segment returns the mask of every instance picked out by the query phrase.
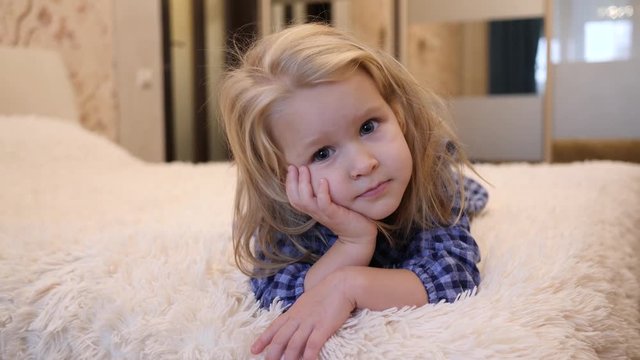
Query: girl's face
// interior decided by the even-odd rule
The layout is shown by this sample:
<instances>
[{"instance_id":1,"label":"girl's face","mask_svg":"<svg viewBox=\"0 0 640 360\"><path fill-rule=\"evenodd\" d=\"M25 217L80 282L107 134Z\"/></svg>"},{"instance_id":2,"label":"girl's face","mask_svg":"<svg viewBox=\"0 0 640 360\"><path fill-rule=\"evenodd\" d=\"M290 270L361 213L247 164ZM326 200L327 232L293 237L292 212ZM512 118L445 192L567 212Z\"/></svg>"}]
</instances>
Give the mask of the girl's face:
<instances>
[{"instance_id":1,"label":"girl's face","mask_svg":"<svg viewBox=\"0 0 640 360\"><path fill-rule=\"evenodd\" d=\"M319 180L325 178L328 182L332 201L374 220L380 220L390 215L398 208L412 173L412 156L395 115L378 91L372 79L364 71L358 71L344 80L296 90L293 96L281 103L269 124L271 133L288 163L297 166L306 166L310 169L312 188L317 192Z\"/></svg>"}]
</instances>

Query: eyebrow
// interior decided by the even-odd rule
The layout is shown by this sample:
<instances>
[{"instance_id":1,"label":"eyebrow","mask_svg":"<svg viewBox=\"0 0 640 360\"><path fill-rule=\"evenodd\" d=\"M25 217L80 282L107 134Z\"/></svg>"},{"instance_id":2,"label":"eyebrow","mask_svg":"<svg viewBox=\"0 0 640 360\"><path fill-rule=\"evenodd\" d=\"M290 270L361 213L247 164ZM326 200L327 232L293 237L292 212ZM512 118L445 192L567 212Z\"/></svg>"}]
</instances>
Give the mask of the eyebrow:
<instances>
[{"instance_id":1,"label":"eyebrow","mask_svg":"<svg viewBox=\"0 0 640 360\"><path fill-rule=\"evenodd\" d=\"M369 117L371 113L382 112L384 112L384 108L385 107L380 104L376 104L369 106L366 108L356 116L353 120L357 120L361 121L363 118L367 118Z\"/></svg>"},{"instance_id":2,"label":"eyebrow","mask_svg":"<svg viewBox=\"0 0 640 360\"><path fill-rule=\"evenodd\" d=\"M311 137L305 141L300 144L298 151L299 156L304 159L311 155L307 154L307 149L310 149L311 154L326 144L325 135L321 133ZM361 122L368 119L371 114L379 112L384 112L384 107L380 104L375 104L365 108L364 110L359 112L356 116L352 117L346 121L351 121L353 123Z\"/></svg>"},{"instance_id":3,"label":"eyebrow","mask_svg":"<svg viewBox=\"0 0 640 360\"><path fill-rule=\"evenodd\" d=\"M316 151L327 144L325 140L323 135L317 135L308 139L300 144L299 148L298 148L294 157L296 159L304 161L305 163L309 160L308 158L313 155Z\"/></svg>"}]
</instances>

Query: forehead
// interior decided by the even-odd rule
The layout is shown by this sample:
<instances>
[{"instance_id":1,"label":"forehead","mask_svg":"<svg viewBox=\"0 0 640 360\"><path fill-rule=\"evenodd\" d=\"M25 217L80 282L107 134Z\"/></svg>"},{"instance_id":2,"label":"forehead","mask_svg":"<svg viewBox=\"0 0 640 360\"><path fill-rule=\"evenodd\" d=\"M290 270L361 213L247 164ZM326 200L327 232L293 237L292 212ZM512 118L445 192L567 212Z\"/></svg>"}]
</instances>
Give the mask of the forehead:
<instances>
[{"instance_id":1,"label":"forehead","mask_svg":"<svg viewBox=\"0 0 640 360\"><path fill-rule=\"evenodd\" d=\"M309 155L309 151L314 152L319 147L327 145L345 135L354 128L358 129L361 122L378 112L387 111L388 106L380 94L372 79L365 72L357 71L343 80L295 90L292 96L278 104L268 122L269 131L279 149L283 152L288 163L298 164Z\"/></svg>"}]
</instances>

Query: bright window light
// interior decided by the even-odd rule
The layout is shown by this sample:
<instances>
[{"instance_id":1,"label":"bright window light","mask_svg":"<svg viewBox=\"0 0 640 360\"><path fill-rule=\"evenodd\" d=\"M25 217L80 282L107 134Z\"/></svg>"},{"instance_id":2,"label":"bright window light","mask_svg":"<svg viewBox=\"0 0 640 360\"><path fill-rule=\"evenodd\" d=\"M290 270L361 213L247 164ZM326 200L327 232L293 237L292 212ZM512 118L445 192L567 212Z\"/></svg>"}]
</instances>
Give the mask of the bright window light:
<instances>
[{"instance_id":1,"label":"bright window light","mask_svg":"<svg viewBox=\"0 0 640 360\"><path fill-rule=\"evenodd\" d=\"M633 24L630 20L610 20L606 21L596 21L586 22L584 26L585 37L584 38L584 53L586 62L602 62L626 60L630 59L632 42Z\"/></svg>"},{"instance_id":2,"label":"bright window light","mask_svg":"<svg viewBox=\"0 0 640 360\"><path fill-rule=\"evenodd\" d=\"M538 93L544 92L544 87L546 83L547 65L547 58L546 49L547 43L546 38L540 36L538 44L538 50L536 56L535 73L536 89Z\"/></svg>"}]
</instances>

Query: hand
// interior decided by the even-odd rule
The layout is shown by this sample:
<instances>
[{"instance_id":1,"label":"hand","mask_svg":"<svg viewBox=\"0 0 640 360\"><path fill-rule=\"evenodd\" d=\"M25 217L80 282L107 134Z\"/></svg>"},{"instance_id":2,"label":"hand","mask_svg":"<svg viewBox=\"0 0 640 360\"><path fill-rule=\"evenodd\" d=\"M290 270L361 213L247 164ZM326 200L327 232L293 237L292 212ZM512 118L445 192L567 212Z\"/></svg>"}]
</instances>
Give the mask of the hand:
<instances>
[{"instance_id":1,"label":"hand","mask_svg":"<svg viewBox=\"0 0 640 360\"><path fill-rule=\"evenodd\" d=\"M294 208L309 215L317 221L324 225L337 235L340 240L344 242L350 242L375 241L377 234L377 227L373 221L358 213L337 204L332 201L329 190L329 185L326 179L320 179L317 194L314 194L313 188L311 184L311 176L308 167L302 165L299 169L291 164L288 169L286 181L286 190L289 201Z\"/></svg>"},{"instance_id":2,"label":"hand","mask_svg":"<svg viewBox=\"0 0 640 360\"><path fill-rule=\"evenodd\" d=\"M307 291L290 307L288 311L278 317L260 336L251 347L252 354L259 354L266 349L265 360L280 360L284 354L284 359L317 359L323 345L344 323L355 308L355 302L347 294L344 279L339 273L335 273L325 279L311 290Z\"/></svg>"}]
</instances>

